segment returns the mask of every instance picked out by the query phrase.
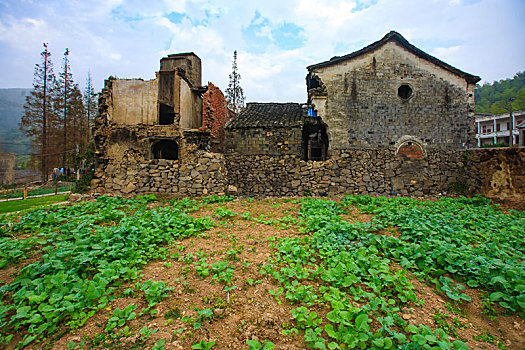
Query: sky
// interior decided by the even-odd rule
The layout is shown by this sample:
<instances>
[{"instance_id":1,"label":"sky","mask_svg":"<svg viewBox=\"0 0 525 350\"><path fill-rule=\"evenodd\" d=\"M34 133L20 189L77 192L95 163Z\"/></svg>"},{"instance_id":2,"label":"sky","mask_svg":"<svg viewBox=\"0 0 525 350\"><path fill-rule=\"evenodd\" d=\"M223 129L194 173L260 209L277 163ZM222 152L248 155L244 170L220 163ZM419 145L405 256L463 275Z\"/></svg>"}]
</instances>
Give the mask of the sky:
<instances>
[{"instance_id":1,"label":"sky","mask_svg":"<svg viewBox=\"0 0 525 350\"><path fill-rule=\"evenodd\" d=\"M306 66L358 50L380 39L391 30L397 31L415 46L461 70L482 77L482 83L508 78L525 69L525 0L519 0L229 0L0 0L0 88L32 87L34 67L41 59L42 43L48 43L55 71L60 71L65 49L69 48L69 58L74 79L84 89L89 71L96 91L100 91L107 77L152 79L159 68L159 59L172 53L193 52L202 59L203 84L210 81L223 90L227 89L234 50L238 51L238 70L247 101L268 102L306 102Z\"/></svg>"}]
</instances>

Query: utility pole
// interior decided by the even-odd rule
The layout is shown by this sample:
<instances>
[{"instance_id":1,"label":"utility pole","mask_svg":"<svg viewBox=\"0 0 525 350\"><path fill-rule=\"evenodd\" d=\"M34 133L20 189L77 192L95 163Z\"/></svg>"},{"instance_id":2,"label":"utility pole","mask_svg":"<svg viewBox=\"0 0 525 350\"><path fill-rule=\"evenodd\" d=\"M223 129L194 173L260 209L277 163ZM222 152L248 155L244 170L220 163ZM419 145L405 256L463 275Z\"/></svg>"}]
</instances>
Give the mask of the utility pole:
<instances>
[{"instance_id":1,"label":"utility pole","mask_svg":"<svg viewBox=\"0 0 525 350\"><path fill-rule=\"evenodd\" d=\"M45 48L43 53L44 59L44 75L43 98L43 108L42 131L42 155L41 164L43 180L44 183L47 182L47 137L47 117L46 112L47 82L47 70L48 58L50 55L47 48L48 44L43 42L44 49Z\"/></svg>"},{"instance_id":2,"label":"utility pole","mask_svg":"<svg viewBox=\"0 0 525 350\"><path fill-rule=\"evenodd\" d=\"M68 86L67 88L68 80L67 70L68 68L68 59L69 51L67 47L66 50L64 54L64 90L64 112L63 135L63 144L64 142L63 151L62 164L63 168L66 168L66 164L67 142L67 92Z\"/></svg>"},{"instance_id":3,"label":"utility pole","mask_svg":"<svg viewBox=\"0 0 525 350\"><path fill-rule=\"evenodd\" d=\"M509 98L509 102L510 106L509 110L510 114L509 115L510 119L509 128L509 147L512 147L514 143L513 141L513 137L514 119L512 107L512 103L514 99L513 97Z\"/></svg>"}]
</instances>

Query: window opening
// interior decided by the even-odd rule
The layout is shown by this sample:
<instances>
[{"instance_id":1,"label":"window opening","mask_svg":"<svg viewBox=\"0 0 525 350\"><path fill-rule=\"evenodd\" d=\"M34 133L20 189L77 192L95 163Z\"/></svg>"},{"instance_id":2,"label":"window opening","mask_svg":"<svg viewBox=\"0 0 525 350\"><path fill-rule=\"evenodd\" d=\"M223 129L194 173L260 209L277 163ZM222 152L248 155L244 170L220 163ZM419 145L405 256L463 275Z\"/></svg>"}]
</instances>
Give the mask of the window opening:
<instances>
[{"instance_id":1,"label":"window opening","mask_svg":"<svg viewBox=\"0 0 525 350\"><path fill-rule=\"evenodd\" d=\"M403 99L407 100L408 99L412 96L413 91L411 87L405 83L398 88L398 96Z\"/></svg>"},{"instance_id":2,"label":"window opening","mask_svg":"<svg viewBox=\"0 0 525 350\"><path fill-rule=\"evenodd\" d=\"M152 150L153 158L155 159L178 160L178 145L175 141L171 140L159 140L152 146Z\"/></svg>"},{"instance_id":3,"label":"window opening","mask_svg":"<svg viewBox=\"0 0 525 350\"><path fill-rule=\"evenodd\" d=\"M159 125L169 125L174 124L174 120L175 114L173 110L173 107L161 103L160 105L159 116Z\"/></svg>"},{"instance_id":4,"label":"window opening","mask_svg":"<svg viewBox=\"0 0 525 350\"><path fill-rule=\"evenodd\" d=\"M325 125L319 122L315 124L305 124L303 127L303 160L323 161L327 159L328 142L328 138Z\"/></svg>"}]
</instances>

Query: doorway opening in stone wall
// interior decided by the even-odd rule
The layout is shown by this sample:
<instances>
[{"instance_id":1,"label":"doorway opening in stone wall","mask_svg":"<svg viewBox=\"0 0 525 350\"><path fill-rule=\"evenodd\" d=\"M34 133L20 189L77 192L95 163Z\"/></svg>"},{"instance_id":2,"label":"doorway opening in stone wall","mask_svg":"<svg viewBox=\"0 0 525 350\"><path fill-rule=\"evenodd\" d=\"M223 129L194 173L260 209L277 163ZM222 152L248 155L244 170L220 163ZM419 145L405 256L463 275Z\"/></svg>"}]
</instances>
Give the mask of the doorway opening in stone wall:
<instances>
[{"instance_id":1,"label":"doorway opening in stone wall","mask_svg":"<svg viewBox=\"0 0 525 350\"><path fill-rule=\"evenodd\" d=\"M159 140L152 145L152 154L154 159L178 160L179 154L179 148L177 142L171 140L163 139Z\"/></svg>"},{"instance_id":2,"label":"doorway opening in stone wall","mask_svg":"<svg viewBox=\"0 0 525 350\"><path fill-rule=\"evenodd\" d=\"M170 125L174 124L174 120L175 114L173 108L173 107L160 103L159 112L159 125Z\"/></svg>"},{"instance_id":3,"label":"doorway opening in stone wall","mask_svg":"<svg viewBox=\"0 0 525 350\"><path fill-rule=\"evenodd\" d=\"M328 142L328 138L326 129L326 125L321 122L320 119L316 119L315 123L308 123L304 124L302 132L302 138L303 160L308 161L310 160L315 161L323 161L327 159Z\"/></svg>"}]
</instances>

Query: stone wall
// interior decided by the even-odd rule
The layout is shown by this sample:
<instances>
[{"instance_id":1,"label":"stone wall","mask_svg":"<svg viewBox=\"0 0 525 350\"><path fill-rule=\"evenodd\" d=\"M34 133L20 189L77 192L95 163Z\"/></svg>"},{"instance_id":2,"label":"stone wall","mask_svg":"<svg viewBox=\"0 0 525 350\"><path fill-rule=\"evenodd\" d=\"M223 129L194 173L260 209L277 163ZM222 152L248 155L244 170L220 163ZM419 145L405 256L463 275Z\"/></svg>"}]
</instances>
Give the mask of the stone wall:
<instances>
[{"instance_id":1,"label":"stone wall","mask_svg":"<svg viewBox=\"0 0 525 350\"><path fill-rule=\"evenodd\" d=\"M525 204L525 148L511 148L489 149L474 151L476 155L472 160L476 163L481 175L481 193L490 198L518 200Z\"/></svg>"},{"instance_id":2,"label":"stone wall","mask_svg":"<svg viewBox=\"0 0 525 350\"><path fill-rule=\"evenodd\" d=\"M480 189L479 174L469 161L472 157L469 152L455 151L446 151L436 152L423 159L412 159L397 155L392 150L360 150L332 151L331 159L321 162L305 162L297 156L287 155L280 157L258 155L252 156L226 155L229 183L237 187L240 195L259 196L332 195L357 194L384 195L407 195L416 196L431 195L446 192L450 187L464 186L467 191L476 192Z\"/></svg>"},{"instance_id":3,"label":"stone wall","mask_svg":"<svg viewBox=\"0 0 525 350\"><path fill-rule=\"evenodd\" d=\"M334 151L330 159L322 162L305 162L295 155L274 156L229 154L225 155L196 150L193 157L188 156L184 162L165 160L146 160L141 163L124 156L119 163L113 162L106 167L106 172L97 176L93 183L94 192L118 195L127 195L151 193L169 193L184 196L195 196L211 194L224 194L230 185L236 187L238 196L294 196L317 195L340 196L348 194L423 196L455 191L461 194L482 194L490 198L525 200L525 150L515 148L503 149L429 152L424 158L409 158L390 150L356 150Z\"/></svg>"},{"instance_id":4,"label":"stone wall","mask_svg":"<svg viewBox=\"0 0 525 350\"><path fill-rule=\"evenodd\" d=\"M92 182L93 191L102 194L121 195L129 195L153 193L165 193L183 196L198 196L210 194L224 194L227 187L227 171L224 165L224 157L220 154L201 151L196 151L194 158L186 161L157 159L147 160L141 163L124 159L119 164L113 162L105 169L109 170L104 174L98 174L97 178Z\"/></svg>"},{"instance_id":5,"label":"stone wall","mask_svg":"<svg viewBox=\"0 0 525 350\"><path fill-rule=\"evenodd\" d=\"M273 128L270 130L263 128L253 128L226 130L226 147L242 154L247 155L264 154L276 156L285 155L300 155L303 153L302 146L302 129L299 125L298 127L282 128Z\"/></svg>"},{"instance_id":6,"label":"stone wall","mask_svg":"<svg viewBox=\"0 0 525 350\"><path fill-rule=\"evenodd\" d=\"M380 48L351 60L326 67L314 68L310 73L320 86L309 90L309 96L319 115L326 124L331 150L341 150L351 148L390 148L404 135L416 136L423 141L426 149L464 149L473 145L474 137L474 121L473 110L468 106L473 106L473 84L469 84L462 78L442 69L431 63L416 56L394 42L388 42ZM403 86L411 91L407 98L400 97L398 89Z\"/></svg>"}]
</instances>

